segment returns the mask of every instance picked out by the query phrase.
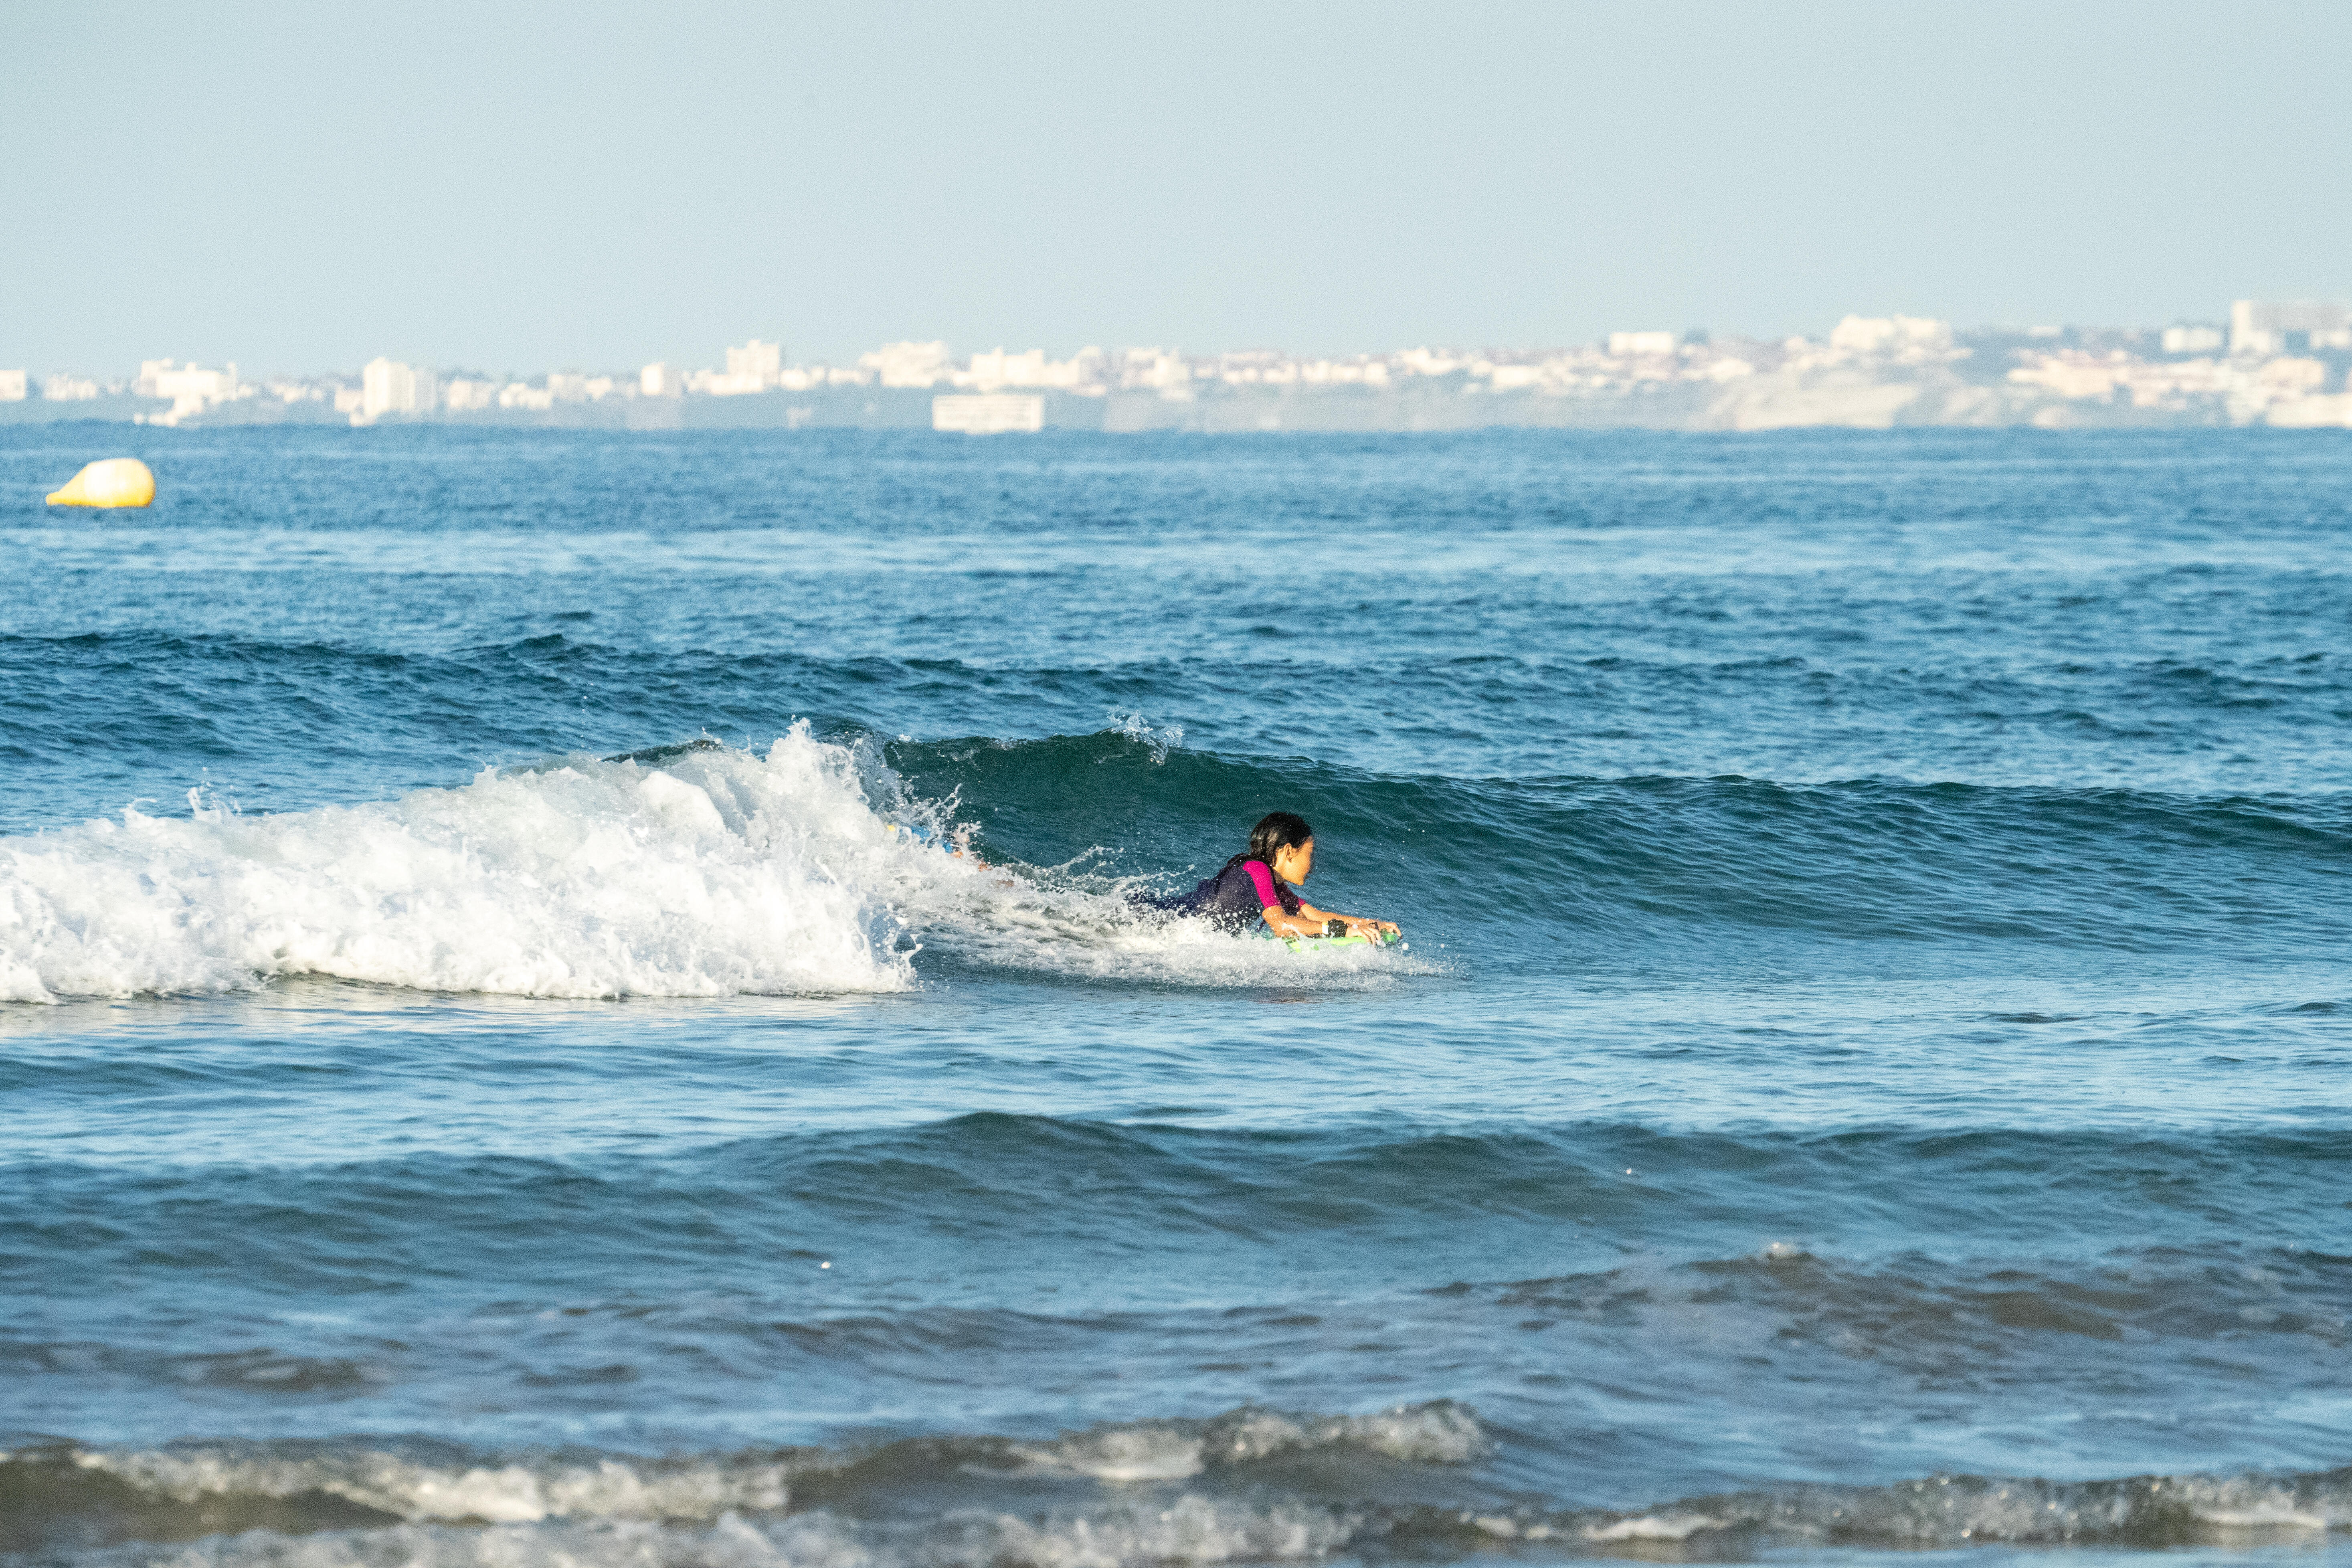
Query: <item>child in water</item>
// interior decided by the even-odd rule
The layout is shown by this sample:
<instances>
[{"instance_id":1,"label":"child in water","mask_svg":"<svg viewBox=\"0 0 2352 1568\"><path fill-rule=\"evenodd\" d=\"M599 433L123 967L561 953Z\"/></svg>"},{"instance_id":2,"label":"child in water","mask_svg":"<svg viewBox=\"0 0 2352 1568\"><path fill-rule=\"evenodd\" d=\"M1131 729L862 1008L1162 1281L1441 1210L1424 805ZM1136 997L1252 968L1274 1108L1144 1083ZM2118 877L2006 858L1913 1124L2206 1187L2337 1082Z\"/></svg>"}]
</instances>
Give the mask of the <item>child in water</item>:
<instances>
[{"instance_id":1,"label":"child in water","mask_svg":"<svg viewBox=\"0 0 2352 1568\"><path fill-rule=\"evenodd\" d=\"M1377 946L1399 931L1393 923L1368 918L1336 914L1304 902L1290 885L1303 883L1312 871L1314 850L1313 830L1304 818L1291 812L1274 812L1253 827L1245 853L1234 855L1215 875L1201 881L1192 893L1168 901L1162 907L1180 914L1201 916L1233 932L1244 931L1261 920L1277 936L1315 937L1340 933L1328 929L1335 921L1344 927L1344 934L1360 936Z\"/></svg>"}]
</instances>

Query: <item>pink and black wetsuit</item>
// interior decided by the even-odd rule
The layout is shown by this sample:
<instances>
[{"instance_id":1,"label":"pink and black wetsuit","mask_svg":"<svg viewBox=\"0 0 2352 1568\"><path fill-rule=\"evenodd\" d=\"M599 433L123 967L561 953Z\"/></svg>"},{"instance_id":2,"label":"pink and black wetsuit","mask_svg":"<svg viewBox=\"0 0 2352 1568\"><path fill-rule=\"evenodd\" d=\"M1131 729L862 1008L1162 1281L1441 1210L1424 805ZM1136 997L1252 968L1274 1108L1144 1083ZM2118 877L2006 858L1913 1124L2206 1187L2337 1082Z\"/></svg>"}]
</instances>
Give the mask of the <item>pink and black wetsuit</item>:
<instances>
[{"instance_id":1,"label":"pink and black wetsuit","mask_svg":"<svg viewBox=\"0 0 2352 1568\"><path fill-rule=\"evenodd\" d=\"M1274 875L1265 861L1236 854L1215 875L1200 882L1192 892L1162 904L1173 913L1202 916L1232 931L1243 931L1262 920L1265 909L1277 906L1292 915L1297 913L1301 903L1296 893Z\"/></svg>"}]
</instances>

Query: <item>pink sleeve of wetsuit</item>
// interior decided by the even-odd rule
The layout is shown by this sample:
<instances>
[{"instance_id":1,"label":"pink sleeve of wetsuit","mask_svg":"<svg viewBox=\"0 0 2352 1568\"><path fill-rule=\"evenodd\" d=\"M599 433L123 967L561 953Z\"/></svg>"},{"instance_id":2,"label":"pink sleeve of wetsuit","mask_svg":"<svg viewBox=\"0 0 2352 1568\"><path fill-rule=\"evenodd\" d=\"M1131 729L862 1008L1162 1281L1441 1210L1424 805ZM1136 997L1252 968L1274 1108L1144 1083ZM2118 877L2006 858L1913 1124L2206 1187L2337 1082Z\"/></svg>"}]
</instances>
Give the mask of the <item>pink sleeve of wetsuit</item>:
<instances>
[{"instance_id":1,"label":"pink sleeve of wetsuit","mask_svg":"<svg viewBox=\"0 0 2352 1568\"><path fill-rule=\"evenodd\" d=\"M1264 862L1253 860L1244 863L1244 869L1249 876L1259 897L1262 908L1281 908L1283 903L1276 891L1272 873Z\"/></svg>"}]
</instances>

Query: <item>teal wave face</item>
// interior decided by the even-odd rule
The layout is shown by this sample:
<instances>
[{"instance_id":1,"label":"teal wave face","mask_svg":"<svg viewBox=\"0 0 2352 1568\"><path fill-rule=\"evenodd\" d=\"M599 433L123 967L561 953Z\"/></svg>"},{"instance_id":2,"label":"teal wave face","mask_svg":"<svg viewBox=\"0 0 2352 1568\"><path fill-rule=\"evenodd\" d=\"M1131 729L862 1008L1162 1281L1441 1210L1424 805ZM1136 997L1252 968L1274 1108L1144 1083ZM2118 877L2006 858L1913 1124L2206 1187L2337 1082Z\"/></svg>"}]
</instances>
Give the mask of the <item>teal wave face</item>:
<instances>
[{"instance_id":1,"label":"teal wave face","mask_svg":"<svg viewBox=\"0 0 2352 1568\"><path fill-rule=\"evenodd\" d=\"M1796 787L1759 780L1396 777L1311 763L1225 758L1112 731L1031 742L961 741L889 745L884 752L916 796L956 802L991 847L1032 864L1059 865L1094 850L1088 868L1177 884L1216 867L1266 810L1299 810L1318 827L1319 881L1373 909L1410 912L1418 931L1471 953L1538 963L1635 949L1654 959L1702 944L1711 963L1765 958L1807 938L1917 944L1923 963L1967 963L1994 948L2217 949L2258 931L2266 954L2314 958L2343 949L2352 837L2352 796L2187 797L2105 789L2063 790L1861 782Z\"/></svg>"}]
</instances>

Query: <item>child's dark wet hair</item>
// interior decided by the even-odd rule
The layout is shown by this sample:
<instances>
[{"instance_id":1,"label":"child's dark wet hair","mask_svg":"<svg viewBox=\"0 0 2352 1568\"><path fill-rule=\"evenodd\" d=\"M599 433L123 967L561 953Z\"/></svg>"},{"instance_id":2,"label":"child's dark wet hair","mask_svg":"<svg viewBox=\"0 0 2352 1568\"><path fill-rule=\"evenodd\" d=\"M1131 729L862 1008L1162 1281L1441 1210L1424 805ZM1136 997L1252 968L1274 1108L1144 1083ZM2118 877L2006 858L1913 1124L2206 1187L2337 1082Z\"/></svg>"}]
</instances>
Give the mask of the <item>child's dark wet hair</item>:
<instances>
[{"instance_id":1,"label":"child's dark wet hair","mask_svg":"<svg viewBox=\"0 0 2352 1568\"><path fill-rule=\"evenodd\" d=\"M1248 857L1271 866L1278 850L1302 846L1314 837L1312 828L1303 817L1294 813L1277 811L1264 817L1253 827L1248 842Z\"/></svg>"}]
</instances>

